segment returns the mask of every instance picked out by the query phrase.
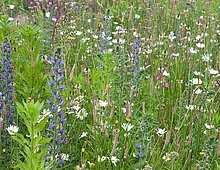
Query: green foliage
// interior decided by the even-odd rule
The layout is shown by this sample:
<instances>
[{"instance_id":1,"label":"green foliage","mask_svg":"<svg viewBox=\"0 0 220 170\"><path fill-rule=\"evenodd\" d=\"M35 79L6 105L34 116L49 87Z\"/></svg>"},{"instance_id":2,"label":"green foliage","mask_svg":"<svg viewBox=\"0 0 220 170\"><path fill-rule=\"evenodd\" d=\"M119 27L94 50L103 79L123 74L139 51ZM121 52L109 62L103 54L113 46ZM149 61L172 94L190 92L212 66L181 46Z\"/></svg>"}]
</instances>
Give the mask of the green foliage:
<instances>
[{"instance_id":1,"label":"green foliage","mask_svg":"<svg viewBox=\"0 0 220 170\"><path fill-rule=\"evenodd\" d=\"M39 28L40 27L28 25L24 27L19 29L18 32L19 33L22 40L16 52L17 56L15 61L16 65L16 73L17 71L16 80L16 87L17 91L20 95L20 97L26 98L26 99L30 97L33 99L37 99L41 97L44 98L48 95L45 92L45 85L47 76L48 75L43 72L45 67L43 62L40 58L41 41ZM22 57L17 57L20 56Z\"/></svg>"},{"instance_id":2,"label":"green foliage","mask_svg":"<svg viewBox=\"0 0 220 170\"><path fill-rule=\"evenodd\" d=\"M18 29L17 32L21 39L21 42L18 50L23 59L30 64L31 62L32 66L34 64L33 61L39 58L40 53L39 53L42 46L41 41L40 27L39 26L27 25ZM27 64L26 62L25 64Z\"/></svg>"},{"instance_id":3,"label":"green foliage","mask_svg":"<svg viewBox=\"0 0 220 170\"><path fill-rule=\"evenodd\" d=\"M17 102L17 110L19 115L22 119L24 123L24 124L27 128L28 132L25 136L22 134L18 133L14 136L11 137L20 144L22 149L20 151L22 158L19 162L20 163L13 168L25 170L33 170L50 169L50 166L45 167L45 160L44 160L46 156L48 151L48 146L47 148L46 144L49 143L52 138L45 138L42 134L43 129L46 127L48 116L46 116L39 120L39 115L40 115L44 105L44 102L38 102L38 100L35 104L33 100L27 103L23 102L22 104Z\"/></svg>"},{"instance_id":4,"label":"green foliage","mask_svg":"<svg viewBox=\"0 0 220 170\"><path fill-rule=\"evenodd\" d=\"M41 97L45 98L46 95L47 97L47 93L45 93L45 87L44 87L46 83L47 74L43 74L43 69L44 65L42 61L37 61L33 67L29 64L23 66L23 68L22 72L17 71L17 83L16 85L17 91L22 97L27 99L28 98L37 99Z\"/></svg>"},{"instance_id":5,"label":"green foliage","mask_svg":"<svg viewBox=\"0 0 220 170\"><path fill-rule=\"evenodd\" d=\"M17 107L19 114L17 124L24 122L25 126L20 133L12 137L20 143L21 153L14 156L13 162L19 159L18 169L31 169L31 162L45 168L45 158L47 147L42 146L47 143L54 144L49 138L44 138L48 120L45 116L39 123L35 118L43 107L49 112L48 105L44 105L38 101L50 100L50 91L46 84L49 79L49 57L58 46L63 49L60 57L64 60L64 77L68 91L63 98L64 104L68 145L62 145L61 150L65 156L69 155L68 159L63 157L58 161L68 160L63 164L59 165L60 169L86 169L147 170L154 169L158 170L167 169L219 169L219 155L217 151L219 141L218 130L220 126L219 105L219 64L220 52L219 19L220 21L219 8L220 4L218 0L210 1L203 0L199 1L150 0L124 1L120 0L90 1L73 1L69 0L61 1L59 5L54 1L51 6L44 1L36 7L34 3L28 7L28 1L4 0L6 9L3 9L0 2L1 13L8 11L8 15L2 15L0 21L0 43L6 36L14 46L12 57L14 61L15 79L15 95L18 102ZM135 73L131 71L134 41L138 37L141 42L138 50L140 58L134 82L130 81ZM16 18L18 14L22 15L25 11L27 15L29 24L25 23L18 26L8 21L9 16ZM121 126L130 124L133 128L128 132ZM28 98L38 102L21 103L24 99ZM16 10L9 10L9 4L16 5ZM111 160L112 156L118 157L116 163ZM196 83L196 79L201 79L202 83ZM55 125L57 130L62 129L59 125ZM100 106L101 100L105 106ZM33 153L32 142L35 147ZM39 110L34 106L38 104ZM202 43L205 47L199 47ZM31 129L34 123L35 128ZM105 52L100 50L105 48ZM54 98L59 98L58 94ZM137 143L141 147L136 147ZM22 122L18 120L22 118Z\"/></svg>"},{"instance_id":6,"label":"green foliage","mask_svg":"<svg viewBox=\"0 0 220 170\"><path fill-rule=\"evenodd\" d=\"M1 15L0 20L0 42L2 45L2 41L3 43L5 37L9 36L13 27L12 22L9 21L8 19L9 19L7 15Z\"/></svg>"}]
</instances>

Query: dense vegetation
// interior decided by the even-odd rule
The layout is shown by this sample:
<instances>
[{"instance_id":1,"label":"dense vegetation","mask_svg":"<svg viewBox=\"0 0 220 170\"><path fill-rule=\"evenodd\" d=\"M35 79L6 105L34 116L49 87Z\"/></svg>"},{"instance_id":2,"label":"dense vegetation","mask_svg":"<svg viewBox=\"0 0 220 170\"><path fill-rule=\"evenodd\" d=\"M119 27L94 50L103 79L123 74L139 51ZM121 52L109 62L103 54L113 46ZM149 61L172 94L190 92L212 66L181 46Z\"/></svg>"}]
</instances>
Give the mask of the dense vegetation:
<instances>
[{"instance_id":1,"label":"dense vegetation","mask_svg":"<svg viewBox=\"0 0 220 170\"><path fill-rule=\"evenodd\" d=\"M55 169L80 170L87 169L106 170L110 169L121 170L146 170L179 169L216 170L220 169L220 70L220 0L186 0L181 1L173 0L61 0L1 0L0 5L0 42L1 46L0 77L0 169L43 170Z\"/></svg>"}]
</instances>

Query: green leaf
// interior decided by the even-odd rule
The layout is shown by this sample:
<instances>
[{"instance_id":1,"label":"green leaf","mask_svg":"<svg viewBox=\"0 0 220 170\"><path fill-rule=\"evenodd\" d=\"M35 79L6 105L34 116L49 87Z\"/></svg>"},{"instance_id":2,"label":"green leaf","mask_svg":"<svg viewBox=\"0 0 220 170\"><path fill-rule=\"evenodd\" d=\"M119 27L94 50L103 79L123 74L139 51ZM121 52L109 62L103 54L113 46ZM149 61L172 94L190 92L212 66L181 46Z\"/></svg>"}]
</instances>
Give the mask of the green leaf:
<instances>
[{"instance_id":1,"label":"green leaf","mask_svg":"<svg viewBox=\"0 0 220 170\"><path fill-rule=\"evenodd\" d=\"M50 142L53 138L52 137L50 138L44 138L40 140L40 144L43 145L44 145Z\"/></svg>"},{"instance_id":2,"label":"green leaf","mask_svg":"<svg viewBox=\"0 0 220 170\"><path fill-rule=\"evenodd\" d=\"M29 165L24 163L24 162L19 161L19 164L15 166L14 165L14 169L18 169L17 168L21 170L30 170L30 166Z\"/></svg>"},{"instance_id":3,"label":"green leaf","mask_svg":"<svg viewBox=\"0 0 220 170\"><path fill-rule=\"evenodd\" d=\"M38 133L44 129L47 123L48 117L47 115L46 117L37 124L36 125L35 130L34 128L34 133Z\"/></svg>"},{"instance_id":4,"label":"green leaf","mask_svg":"<svg viewBox=\"0 0 220 170\"><path fill-rule=\"evenodd\" d=\"M18 143L19 141L19 144L23 145L21 146L26 146L30 144L30 142L24 138L24 136L20 134L16 134L16 136L11 136L12 138L13 139L17 141Z\"/></svg>"}]
</instances>

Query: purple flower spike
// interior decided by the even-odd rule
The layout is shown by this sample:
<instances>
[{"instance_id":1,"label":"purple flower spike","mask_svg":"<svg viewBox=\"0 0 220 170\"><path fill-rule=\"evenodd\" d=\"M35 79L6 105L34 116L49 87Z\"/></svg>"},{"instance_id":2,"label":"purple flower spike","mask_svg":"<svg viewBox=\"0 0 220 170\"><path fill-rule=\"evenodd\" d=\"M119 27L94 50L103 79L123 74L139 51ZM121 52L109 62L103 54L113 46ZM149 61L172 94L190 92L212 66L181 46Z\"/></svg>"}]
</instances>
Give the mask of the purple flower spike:
<instances>
[{"instance_id":1,"label":"purple flower spike","mask_svg":"<svg viewBox=\"0 0 220 170\"><path fill-rule=\"evenodd\" d=\"M61 58L60 51L59 51L55 53L55 54L50 60L52 64L51 71L50 76L51 74L51 79L48 84L50 86L51 98L50 100L47 100L47 102L50 106L50 111L51 109L52 114L49 119L49 121L50 125L48 130L47 137L53 137L53 140L51 148L49 151L50 154L53 155L53 160L56 160L54 164L56 165L59 164L59 159L56 158L55 155L59 155L61 151L60 151L63 145L63 144L67 143L66 141L66 137L67 131L65 130L65 126L66 120L65 115L63 109L64 104L65 104L63 99L62 92L67 87L63 84L64 76L64 70L63 65L64 67L64 62Z\"/></svg>"}]
</instances>

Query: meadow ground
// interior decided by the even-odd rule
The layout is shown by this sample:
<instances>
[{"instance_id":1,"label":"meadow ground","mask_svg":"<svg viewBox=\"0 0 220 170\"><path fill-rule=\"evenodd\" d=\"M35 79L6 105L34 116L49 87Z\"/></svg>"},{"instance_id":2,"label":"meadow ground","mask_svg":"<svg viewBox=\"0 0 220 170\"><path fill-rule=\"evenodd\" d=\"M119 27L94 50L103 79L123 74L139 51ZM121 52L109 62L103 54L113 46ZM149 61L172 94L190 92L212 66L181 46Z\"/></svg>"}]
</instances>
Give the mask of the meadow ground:
<instances>
[{"instance_id":1,"label":"meadow ground","mask_svg":"<svg viewBox=\"0 0 220 170\"><path fill-rule=\"evenodd\" d=\"M220 0L214 0L71 0L1 0L0 5L0 42L1 46L0 77L0 169L43 170L83 170L87 169L104 170L220 170L220 72Z\"/></svg>"}]
</instances>

